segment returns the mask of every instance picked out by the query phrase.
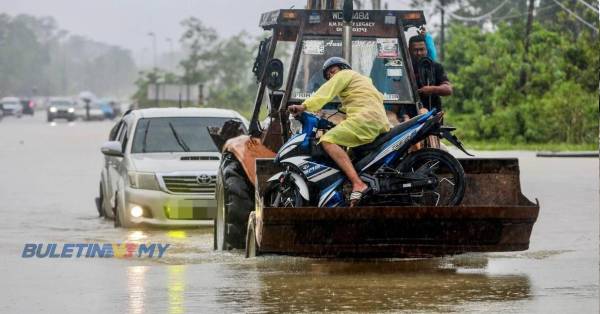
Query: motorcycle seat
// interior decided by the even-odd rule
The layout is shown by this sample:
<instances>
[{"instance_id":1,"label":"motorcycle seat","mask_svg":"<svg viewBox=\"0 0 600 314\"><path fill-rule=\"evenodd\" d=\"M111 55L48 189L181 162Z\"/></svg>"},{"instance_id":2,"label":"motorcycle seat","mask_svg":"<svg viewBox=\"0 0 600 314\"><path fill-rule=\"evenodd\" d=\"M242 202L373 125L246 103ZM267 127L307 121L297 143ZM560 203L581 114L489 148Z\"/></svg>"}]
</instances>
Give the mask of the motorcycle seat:
<instances>
[{"instance_id":1,"label":"motorcycle seat","mask_svg":"<svg viewBox=\"0 0 600 314\"><path fill-rule=\"evenodd\" d=\"M357 160L367 155L375 150L380 146L389 140L408 129L410 127L417 123L417 122L422 115L418 115L396 126L389 131L385 133L379 135L373 142L352 148L353 159Z\"/></svg>"}]
</instances>

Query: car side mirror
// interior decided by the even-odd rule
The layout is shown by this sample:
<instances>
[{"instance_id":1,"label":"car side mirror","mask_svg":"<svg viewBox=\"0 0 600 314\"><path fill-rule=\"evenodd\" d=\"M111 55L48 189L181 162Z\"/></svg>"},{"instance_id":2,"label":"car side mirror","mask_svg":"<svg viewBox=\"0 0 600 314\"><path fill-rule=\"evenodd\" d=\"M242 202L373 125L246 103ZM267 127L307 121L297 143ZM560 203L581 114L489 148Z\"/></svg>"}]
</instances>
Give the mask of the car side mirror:
<instances>
[{"instance_id":1,"label":"car side mirror","mask_svg":"<svg viewBox=\"0 0 600 314\"><path fill-rule=\"evenodd\" d=\"M280 89L283 84L284 69L283 62L278 59L272 59L269 63L266 68L267 82L267 87L271 90L276 90Z\"/></svg>"},{"instance_id":2,"label":"car side mirror","mask_svg":"<svg viewBox=\"0 0 600 314\"><path fill-rule=\"evenodd\" d=\"M118 141L111 141L104 143L101 148L101 151L104 155L109 156L119 157L123 157L122 144Z\"/></svg>"}]
</instances>

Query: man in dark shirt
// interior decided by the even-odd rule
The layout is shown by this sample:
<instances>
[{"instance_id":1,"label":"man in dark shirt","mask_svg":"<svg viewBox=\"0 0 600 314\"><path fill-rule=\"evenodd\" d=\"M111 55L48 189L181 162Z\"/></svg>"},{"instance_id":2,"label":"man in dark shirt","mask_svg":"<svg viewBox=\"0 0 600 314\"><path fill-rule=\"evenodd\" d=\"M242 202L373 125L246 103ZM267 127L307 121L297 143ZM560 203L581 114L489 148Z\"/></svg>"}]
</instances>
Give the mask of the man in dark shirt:
<instances>
[{"instance_id":1,"label":"man in dark shirt","mask_svg":"<svg viewBox=\"0 0 600 314\"><path fill-rule=\"evenodd\" d=\"M424 34L420 34L410 38L409 43L409 50L413 64L419 95L424 108L428 110L435 108L438 110L442 110L441 96L448 96L452 94L452 87L449 81L442 65L434 61L427 62L423 62L422 58L428 57ZM419 68L419 63L429 65Z\"/></svg>"},{"instance_id":2,"label":"man in dark shirt","mask_svg":"<svg viewBox=\"0 0 600 314\"><path fill-rule=\"evenodd\" d=\"M420 110L419 114L425 113L435 108L436 110L441 111L442 107L441 96L448 96L452 94L452 87L444 70L442 65L430 59L427 52L426 41L424 34L420 34L410 38L409 43L409 50L417 83L418 92L423 106ZM442 147L437 136L429 136L428 140L424 142L426 146L437 148ZM414 149L419 149L422 144L417 144ZM402 118L406 119L408 118L405 114Z\"/></svg>"}]
</instances>

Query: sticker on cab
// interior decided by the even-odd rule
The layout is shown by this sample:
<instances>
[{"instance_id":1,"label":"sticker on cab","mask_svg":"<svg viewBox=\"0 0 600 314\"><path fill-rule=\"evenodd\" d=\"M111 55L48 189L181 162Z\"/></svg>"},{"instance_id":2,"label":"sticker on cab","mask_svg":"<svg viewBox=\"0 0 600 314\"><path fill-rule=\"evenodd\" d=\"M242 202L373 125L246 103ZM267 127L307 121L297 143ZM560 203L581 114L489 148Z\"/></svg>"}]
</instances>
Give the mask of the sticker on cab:
<instances>
[{"instance_id":1,"label":"sticker on cab","mask_svg":"<svg viewBox=\"0 0 600 314\"><path fill-rule=\"evenodd\" d=\"M391 14L386 15L384 19L384 23L388 25L392 24L390 25L396 24L396 16L390 13Z\"/></svg>"},{"instance_id":2,"label":"sticker on cab","mask_svg":"<svg viewBox=\"0 0 600 314\"><path fill-rule=\"evenodd\" d=\"M402 77L403 73L402 68L388 68L386 71L387 78L388 77Z\"/></svg>"},{"instance_id":3,"label":"sticker on cab","mask_svg":"<svg viewBox=\"0 0 600 314\"><path fill-rule=\"evenodd\" d=\"M308 55L323 55L325 52L325 44L323 40L305 40L303 43L303 54Z\"/></svg>"},{"instance_id":4,"label":"sticker on cab","mask_svg":"<svg viewBox=\"0 0 600 314\"><path fill-rule=\"evenodd\" d=\"M398 49L398 38L377 38L377 52L378 50L377 58L398 58L399 54Z\"/></svg>"}]
</instances>

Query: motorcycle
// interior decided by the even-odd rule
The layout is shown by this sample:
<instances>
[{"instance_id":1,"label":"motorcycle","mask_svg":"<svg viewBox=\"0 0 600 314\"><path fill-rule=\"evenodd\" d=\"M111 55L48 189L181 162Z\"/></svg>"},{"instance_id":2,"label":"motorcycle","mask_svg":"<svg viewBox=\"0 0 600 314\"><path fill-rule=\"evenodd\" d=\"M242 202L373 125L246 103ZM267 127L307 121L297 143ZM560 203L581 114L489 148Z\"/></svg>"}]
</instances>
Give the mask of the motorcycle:
<instances>
[{"instance_id":1,"label":"motorcycle","mask_svg":"<svg viewBox=\"0 0 600 314\"><path fill-rule=\"evenodd\" d=\"M456 158L444 150L433 148L425 148L410 152L410 147L432 135L444 138L466 154L472 156L465 149L460 141L452 133L456 128L441 125L443 113L432 110L400 124L389 131L377 137L373 142L351 149L350 156L354 166L360 177L369 187L360 202L361 206L391 205L436 206L455 206L461 203L465 190L465 176L463 168ZM278 151L275 161L284 170L267 179L268 184L264 194L265 205L272 207L294 207L313 206L330 208L348 205L351 185L344 174L335 163L323 150L316 137L319 130L326 131L336 126L329 121L306 111L295 117L302 126L300 131L292 136Z\"/></svg>"}]
</instances>

